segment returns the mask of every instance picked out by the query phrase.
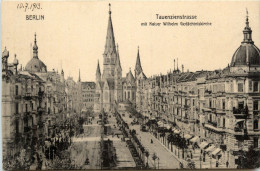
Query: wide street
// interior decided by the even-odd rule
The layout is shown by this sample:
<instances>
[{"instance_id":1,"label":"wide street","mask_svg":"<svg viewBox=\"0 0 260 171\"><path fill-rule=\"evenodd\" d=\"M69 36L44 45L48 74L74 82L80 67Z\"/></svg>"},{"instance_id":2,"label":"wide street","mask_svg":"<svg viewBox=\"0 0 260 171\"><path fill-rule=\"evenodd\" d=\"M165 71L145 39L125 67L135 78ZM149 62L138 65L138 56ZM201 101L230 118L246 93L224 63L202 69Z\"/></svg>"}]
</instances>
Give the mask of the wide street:
<instances>
[{"instance_id":1,"label":"wide street","mask_svg":"<svg viewBox=\"0 0 260 171\"><path fill-rule=\"evenodd\" d=\"M100 169L100 143L99 145L101 134L101 126L97 124L98 117L94 117L96 118L91 122L94 124L84 125L83 124L84 132L84 133L78 136L73 138L73 143L71 147L71 157L74 161L76 166L82 167L82 169ZM90 159L89 160L89 164L85 165L86 158Z\"/></svg>"},{"instance_id":2,"label":"wide street","mask_svg":"<svg viewBox=\"0 0 260 171\"><path fill-rule=\"evenodd\" d=\"M167 150L157 139L148 132L144 132L140 131L140 125L133 125L132 127L131 122L135 119L133 118L129 118L129 115L127 114L126 113L125 117L122 117L128 124L131 129L135 129L137 134L138 139L140 140L145 149L149 151L149 158L148 163L151 168L155 168L158 169L158 160L156 159L154 163L154 160L152 158L153 154L155 153L159 159L159 169L178 169L179 167L179 161L174 157L172 153ZM153 143L151 143L151 138L153 141Z\"/></svg>"}]
</instances>

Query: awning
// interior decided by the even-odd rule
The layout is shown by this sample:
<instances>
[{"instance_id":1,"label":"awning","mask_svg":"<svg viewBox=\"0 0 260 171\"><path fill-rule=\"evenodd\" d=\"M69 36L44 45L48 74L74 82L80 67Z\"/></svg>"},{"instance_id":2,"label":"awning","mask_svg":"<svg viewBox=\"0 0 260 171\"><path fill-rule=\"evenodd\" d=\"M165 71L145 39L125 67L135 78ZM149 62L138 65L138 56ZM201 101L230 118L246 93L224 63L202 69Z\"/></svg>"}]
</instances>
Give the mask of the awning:
<instances>
[{"instance_id":1,"label":"awning","mask_svg":"<svg viewBox=\"0 0 260 171\"><path fill-rule=\"evenodd\" d=\"M184 134L184 138L188 140L192 138L192 136L188 134Z\"/></svg>"},{"instance_id":2,"label":"awning","mask_svg":"<svg viewBox=\"0 0 260 171\"><path fill-rule=\"evenodd\" d=\"M208 143L204 141L205 142L203 142L198 146L202 149L204 149L208 144Z\"/></svg>"},{"instance_id":3,"label":"awning","mask_svg":"<svg viewBox=\"0 0 260 171\"><path fill-rule=\"evenodd\" d=\"M221 149L220 148L216 148L212 153L212 155L216 156L220 151L221 153Z\"/></svg>"},{"instance_id":4,"label":"awning","mask_svg":"<svg viewBox=\"0 0 260 171\"><path fill-rule=\"evenodd\" d=\"M194 137L189 141L193 143L194 143L198 141L200 139L198 138L200 137L196 136Z\"/></svg>"},{"instance_id":5,"label":"awning","mask_svg":"<svg viewBox=\"0 0 260 171\"><path fill-rule=\"evenodd\" d=\"M215 148L215 147L216 146L212 145L206 149L204 150L207 152L211 152L216 149Z\"/></svg>"}]
</instances>

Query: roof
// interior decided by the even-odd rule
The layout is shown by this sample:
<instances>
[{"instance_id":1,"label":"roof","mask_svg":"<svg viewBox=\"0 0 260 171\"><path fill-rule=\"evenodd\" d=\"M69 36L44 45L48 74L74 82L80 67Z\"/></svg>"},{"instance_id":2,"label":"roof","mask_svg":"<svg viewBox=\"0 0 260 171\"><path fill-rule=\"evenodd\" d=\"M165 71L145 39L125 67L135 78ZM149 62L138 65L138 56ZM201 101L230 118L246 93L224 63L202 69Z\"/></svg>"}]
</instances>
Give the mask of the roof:
<instances>
[{"instance_id":1,"label":"roof","mask_svg":"<svg viewBox=\"0 0 260 171\"><path fill-rule=\"evenodd\" d=\"M142 68L140 60L139 47L138 48L137 59L136 60L135 71L137 75L136 76L138 75L143 71Z\"/></svg>"},{"instance_id":2,"label":"roof","mask_svg":"<svg viewBox=\"0 0 260 171\"><path fill-rule=\"evenodd\" d=\"M131 70L127 73L126 78L126 82L135 82L135 79L131 71Z\"/></svg>"},{"instance_id":3,"label":"roof","mask_svg":"<svg viewBox=\"0 0 260 171\"><path fill-rule=\"evenodd\" d=\"M255 66L256 65L260 66L260 51L254 44L250 43L244 43L240 45L240 46L235 52L233 56L231 61L231 65L232 67L236 66L247 65L245 66L249 65L251 66L253 65Z\"/></svg>"},{"instance_id":4,"label":"roof","mask_svg":"<svg viewBox=\"0 0 260 171\"><path fill-rule=\"evenodd\" d=\"M118 68L122 70L120 59L118 46L117 44L117 49L116 62L116 67L120 67Z\"/></svg>"},{"instance_id":5,"label":"roof","mask_svg":"<svg viewBox=\"0 0 260 171\"><path fill-rule=\"evenodd\" d=\"M111 53L116 52L115 44L115 40L114 35L112 22L111 15L111 11L109 11L109 16L108 23L107 32L106 41L104 54L113 54Z\"/></svg>"},{"instance_id":6,"label":"roof","mask_svg":"<svg viewBox=\"0 0 260 171\"><path fill-rule=\"evenodd\" d=\"M27 64L25 68L26 71L37 72L47 72L47 68L45 64L38 58L32 58Z\"/></svg>"},{"instance_id":7,"label":"roof","mask_svg":"<svg viewBox=\"0 0 260 171\"><path fill-rule=\"evenodd\" d=\"M242 41L240 46L235 52L232 58L231 63L231 67L240 66L260 66L260 50L255 46L253 41L252 40L252 31L250 27L249 26L248 15L246 18L246 25L243 31L244 36L244 40Z\"/></svg>"}]
</instances>

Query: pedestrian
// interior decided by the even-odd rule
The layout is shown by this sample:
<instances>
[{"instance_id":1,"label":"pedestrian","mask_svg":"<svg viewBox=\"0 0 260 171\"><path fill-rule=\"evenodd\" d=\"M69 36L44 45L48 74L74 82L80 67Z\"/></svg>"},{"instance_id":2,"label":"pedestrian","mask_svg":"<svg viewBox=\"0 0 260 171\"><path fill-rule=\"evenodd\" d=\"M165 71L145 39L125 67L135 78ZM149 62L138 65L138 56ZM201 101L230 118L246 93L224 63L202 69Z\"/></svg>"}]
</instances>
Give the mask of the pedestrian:
<instances>
[{"instance_id":1,"label":"pedestrian","mask_svg":"<svg viewBox=\"0 0 260 171\"><path fill-rule=\"evenodd\" d=\"M219 164L217 160L216 162L216 167L218 167L218 163Z\"/></svg>"},{"instance_id":2,"label":"pedestrian","mask_svg":"<svg viewBox=\"0 0 260 171\"><path fill-rule=\"evenodd\" d=\"M226 165L227 169L229 166L229 162L227 160Z\"/></svg>"}]
</instances>

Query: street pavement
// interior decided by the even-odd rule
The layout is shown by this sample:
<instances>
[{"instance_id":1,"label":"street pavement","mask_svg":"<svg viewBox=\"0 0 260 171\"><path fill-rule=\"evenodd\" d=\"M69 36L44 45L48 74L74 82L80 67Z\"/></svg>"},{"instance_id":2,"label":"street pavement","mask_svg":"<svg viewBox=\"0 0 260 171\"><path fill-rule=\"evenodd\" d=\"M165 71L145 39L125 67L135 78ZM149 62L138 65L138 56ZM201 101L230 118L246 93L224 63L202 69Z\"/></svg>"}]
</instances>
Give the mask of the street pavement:
<instances>
[{"instance_id":1,"label":"street pavement","mask_svg":"<svg viewBox=\"0 0 260 171\"><path fill-rule=\"evenodd\" d=\"M83 126L84 130L84 134L82 134L77 137L73 137L72 141L73 143L70 150L71 150L71 158L77 167L78 166L82 168L80 169L100 169L100 144L99 144L101 136L101 127L96 124L91 125ZM89 163L87 166L85 163L87 157L89 159ZM97 120L97 118L96 117L93 121L94 124Z\"/></svg>"},{"instance_id":2,"label":"street pavement","mask_svg":"<svg viewBox=\"0 0 260 171\"><path fill-rule=\"evenodd\" d=\"M175 158L173 154L166 149L157 139L148 132L144 132L140 131L140 125L133 125L132 127L131 123L133 120L133 118L129 118L129 115L127 114L126 113L125 117L121 117L123 118L125 122L127 122L130 128L131 129L135 129L137 134L137 137L141 142L145 149L149 151L148 163L149 167L155 169L155 168L158 169L158 162L159 164L159 169L178 169L179 167L179 161ZM154 153L159 157L159 161L158 159L154 161L152 158L152 157ZM153 141L152 145L151 143L151 138Z\"/></svg>"},{"instance_id":3,"label":"street pavement","mask_svg":"<svg viewBox=\"0 0 260 171\"><path fill-rule=\"evenodd\" d=\"M114 134L120 132L121 132L116 122L116 117L111 114L109 118L108 116L108 121L109 123L105 125L109 127L110 127L109 135L104 138L104 140L110 139L109 140L113 141L113 146L115 147L116 151L117 160L117 164L116 168L118 169L131 168L135 168L136 166L135 162L127 145L125 141L122 141L123 136L122 134L116 135Z\"/></svg>"}]
</instances>

